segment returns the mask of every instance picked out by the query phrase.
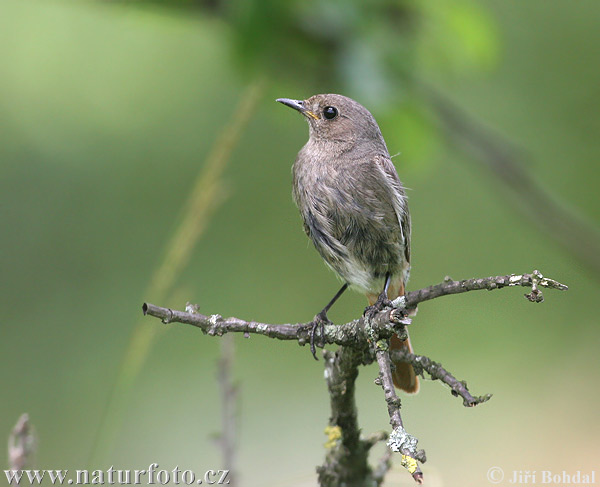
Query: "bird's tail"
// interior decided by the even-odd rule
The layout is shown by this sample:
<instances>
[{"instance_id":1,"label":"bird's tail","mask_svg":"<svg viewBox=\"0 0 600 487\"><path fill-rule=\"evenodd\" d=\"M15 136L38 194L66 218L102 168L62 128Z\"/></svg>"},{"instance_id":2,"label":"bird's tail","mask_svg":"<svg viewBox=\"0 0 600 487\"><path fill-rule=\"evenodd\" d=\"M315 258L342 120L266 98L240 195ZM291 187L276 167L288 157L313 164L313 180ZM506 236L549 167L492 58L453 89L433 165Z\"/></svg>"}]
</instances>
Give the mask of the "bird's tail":
<instances>
[{"instance_id":1,"label":"bird's tail","mask_svg":"<svg viewBox=\"0 0 600 487\"><path fill-rule=\"evenodd\" d=\"M394 369L392 373L393 382L396 387L408 393L413 394L417 393L419 390L419 382L411 363L405 362L393 361ZM410 338L407 336L406 340L401 340L395 333L390 340L390 350L400 350L407 349L409 353L413 353L412 344L411 346Z\"/></svg>"}]
</instances>

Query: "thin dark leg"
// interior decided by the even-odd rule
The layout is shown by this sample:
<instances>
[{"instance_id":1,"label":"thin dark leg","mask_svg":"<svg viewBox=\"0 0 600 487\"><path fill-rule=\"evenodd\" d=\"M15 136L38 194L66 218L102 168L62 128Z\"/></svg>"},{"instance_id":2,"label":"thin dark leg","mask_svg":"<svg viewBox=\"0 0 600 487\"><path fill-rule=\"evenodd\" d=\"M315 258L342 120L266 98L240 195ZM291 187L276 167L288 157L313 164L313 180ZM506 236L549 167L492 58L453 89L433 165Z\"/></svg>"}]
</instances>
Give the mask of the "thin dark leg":
<instances>
[{"instance_id":1,"label":"thin dark leg","mask_svg":"<svg viewBox=\"0 0 600 487\"><path fill-rule=\"evenodd\" d=\"M327 316L327 313L329 310L345 291L348 288L349 284L345 283L331 300L315 317L312 323L310 334L310 349L313 356L317 361L315 342L315 334L318 327L322 338L324 337L324 325L331 323Z\"/></svg>"},{"instance_id":2,"label":"thin dark leg","mask_svg":"<svg viewBox=\"0 0 600 487\"><path fill-rule=\"evenodd\" d=\"M331 300L323 309L323 310L318 314L326 317L326 315L329 310L337 300L338 300L348 287L350 285L347 283L345 283Z\"/></svg>"}]
</instances>

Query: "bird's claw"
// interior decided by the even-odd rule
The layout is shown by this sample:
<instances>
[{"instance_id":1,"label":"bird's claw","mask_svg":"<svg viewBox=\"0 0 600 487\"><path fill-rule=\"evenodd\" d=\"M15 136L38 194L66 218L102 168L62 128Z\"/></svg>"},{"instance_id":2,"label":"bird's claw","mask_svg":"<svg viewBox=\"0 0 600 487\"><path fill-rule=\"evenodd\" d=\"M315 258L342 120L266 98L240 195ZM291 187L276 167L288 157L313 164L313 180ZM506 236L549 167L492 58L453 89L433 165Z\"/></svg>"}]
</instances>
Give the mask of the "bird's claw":
<instances>
[{"instance_id":1,"label":"bird's claw","mask_svg":"<svg viewBox=\"0 0 600 487\"><path fill-rule=\"evenodd\" d=\"M392 301L388 299L386 292L382 292L378 297L376 302L373 305L366 307L363 316L371 318L377 313L381 311L387 307L392 307Z\"/></svg>"},{"instance_id":2,"label":"bird's claw","mask_svg":"<svg viewBox=\"0 0 600 487\"><path fill-rule=\"evenodd\" d=\"M325 335L324 328L326 324L333 324L328 318L325 312L322 311L316 315L313 320L308 326L310 327L309 335L310 337L310 350L315 360L318 360L316 353L315 335L318 328L321 339L320 347L324 347L324 337Z\"/></svg>"}]
</instances>

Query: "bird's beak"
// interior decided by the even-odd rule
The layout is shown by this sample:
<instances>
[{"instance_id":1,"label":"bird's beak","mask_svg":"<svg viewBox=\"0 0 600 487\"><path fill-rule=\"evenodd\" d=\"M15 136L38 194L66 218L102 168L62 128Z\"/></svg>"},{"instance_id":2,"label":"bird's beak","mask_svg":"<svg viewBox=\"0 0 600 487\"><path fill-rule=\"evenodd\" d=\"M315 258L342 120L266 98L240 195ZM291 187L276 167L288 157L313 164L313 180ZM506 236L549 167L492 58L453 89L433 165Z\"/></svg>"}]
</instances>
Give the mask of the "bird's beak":
<instances>
[{"instance_id":1,"label":"bird's beak","mask_svg":"<svg viewBox=\"0 0 600 487\"><path fill-rule=\"evenodd\" d=\"M276 101L281 103L300 112L301 113L306 116L312 117L314 119L320 118L312 112L306 108L303 100L296 100L285 98L280 98L276 100Z\"/></svg>"}]
</instances>

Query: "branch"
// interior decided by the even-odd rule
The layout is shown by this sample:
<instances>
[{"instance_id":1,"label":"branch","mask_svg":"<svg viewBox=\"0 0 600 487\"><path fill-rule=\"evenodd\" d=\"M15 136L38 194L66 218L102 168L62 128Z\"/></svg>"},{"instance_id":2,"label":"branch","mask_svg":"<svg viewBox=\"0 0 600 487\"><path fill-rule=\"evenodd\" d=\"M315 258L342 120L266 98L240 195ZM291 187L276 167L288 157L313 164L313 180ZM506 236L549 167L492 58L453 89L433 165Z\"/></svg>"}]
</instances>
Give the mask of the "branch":
<instances>
[{"instance_id":1,"label":"branch","mask_svg":"<svg viewBox=\"0 0 600 487\"><path fill-rule=\"evenodd\" d=\"M400 412L401 402L396 393L392 378L391 364L387 341L381 341L376 344L376 357L380 371L380 375L376 381L383 389L390 419L393 430L390 436L387 444L391 450L402 454L402 464L409 472L418 484L423 484L423 474L417 462L425 463L426 459L424 450L416 450L418 439L406 432L404 428Z\"/></svg>"},{"instance_id":2,"label":"branch","mask_svg":"<svg viewBox=\"0 0 600 487\"><path fill-rule=\"evenodd\" d=\"M220 315L216 314L208 316L197 312L197 306L188 304L185 312L157 306L149 303L144 303L142 309L144 314L159 318L165 324L176 322L196 326L209 336L221 336L226 333L233 332L248 334L257 334L280 340L296 340L302 345L309 343L312 322L294 324L268 324L259 322L242 320L234 317L224 318ZM380 337L389 338L395 333L402 333L404 325L409 324L410 320L403 312L403 300L397 300L398 307L385 309L377 314L369 321L363 318L341 325L324 325L324 342L328 344L335 344L343 346L350 346L365 342L373 337Z\"/></svg>"},{"instance_id":3,"label":"branch","mask_svg":"<svg viewBox=\"0 0 600 487\"><path fill-rule=\"evenodd\" d=\"M407 293L405 298L401 297L394 300L392 308L387 308L378 313L370 320L363 318L339 325L325 325L321 343L349 346L390 337L395 333L402 334L405 325L410 324L410 319L405 316L405 309L415 307L418 303L447 295L485 289L490 290L519 286L532 288L532 292L524 295L532 302L543 302L543 296L539 288L547 288L567 291L567 286L557 281L544 277L537 269L532 274L515 274L457 281L446 278L442 283ZM310 340L311 322L295 324L270 324L253 321L246 321L235 317L225 318L218 314L204 315L197 311L197 306L188 304L185 312L162 307L145 302L142 307L144 315L149 315L161 319L164 324L175 322L196 326L210 336L221 336L226 333L234 332L248 334L257 334L280 340L297 340L302 346Z\"/></svg>"},{"instance_id":4,"label":"branch","mask_svg":"<svg viewBox=\"0 0 600 487\"><path fill-rule=\"evenodd\" d=\"M265 83L262 77L249 84L242 94L229 122L223 127L211 148L194 182L176 228L168 232L170 238L166 245L163 258L155 270L145 293L153 299L166 300L172 293L177 277L186 266L196 244L205 231L210 220L216 210L223 201L227 192L223 180L223 175L234 151L258 106L265 88ZM121 361L118 372L102 412L102 418L98 423L88 460L90 466L101 462L109 447L115 442L123 420L124 405L127 400L134 381L151 351L159 330L146 327L141 320L135 324L128 344Z\"/></svg>"},{"instance_id":5,"label":"branch","mask_svg":"<svg viewBox=\"0 0 600 487\"><path fill-rule=\"evenodd\" d=\"M466 382L457 380L454 376L441 366L441 364L433 361L427 357L413 354L404 349L400 350L395 350L391 352L391 358L395 361L410 362L415 369L415 372L421 376L424 370L430 375L433 380L439 380L450 387L452 395L463 398L463 405L467 407L472 407L487 401L492 397L492 394L487 394L483 396L473 397L468 390Z\"/></svg>"},{"instance_id":6,"label":"branch","mask_svg":"<svg viewBox=\"0 0 600 487\"><path fill-rule=\"evenodd\" d=\"M236 440L238 416L237 412L239 389L233 378L233 365L235 353L234 335L227 335L221 342L221 355L219 359L218 366L217 377L220 390L221 402L221 431L218 439L222 457L223 468L228 470L230 479L228 481L229 487L236 487L238 482Z\"/></svg>"},{"instance_id":7,"label":"branch","mask_svg":"<svg viewBox=\"0 0 600 487\"><path fill-rule=\"evenodd\" d=\"M392 466L392 462L391 459L393 451L389 448L385 450L385 451L382 457L373 472L373 476L376 482L376 486L381 486L385 480L385 476ZM386 439L390 436L386 434Z\"/></svg>"},{"instance_id":8,"label":"branch","mask_svg":"<svg viewBox=\"0 0 600 487\"><path fill-rule=\"evenodd\" d=\"M533 302L543 302L543 296L539 288L541 287L559 290L563 291L569 288L565 285L552 279L544 277L538 270L534 270L532 274L516 274L458 281L446 277L442 283L415 291L406 293L407 307L411 308L416 306L418 303L439 297L452 294L457 294L477 290L493 290L502 288L519 286L524 287L532 287L532 292L524 295L527 299Z\"/></svg>"},{"instance_id":9,"label":"branch","mask_svg":"<svg viewBox=\"0 0 600 487\"><path fill-rule=\"evenodd\" d=\"M27 467L31 468L35 462L35 456L37 448L37 436L34 429L29 420L29 415L24 412L20 417L10 433L8 443L8 452L9 468L14 471L20 471ZM19 483L13 479L11 485L18 487Z\"/></svg>"},{"instance_id":10,"label":"branch","mask_svg":"<svg viewBox=\"0 0 600 487\"><path fill-rule=\"evenodd\" d=\"M380 373L376 381L383 389L392 428L387 444L392 451L401 453L403 466L409 471L417 483L423 483L423 474L418 464L426 461L425 451L417 449L417 438L405 432L400 412L401 404L393 386L388 339L395 333L402 337L411 321L406 312L416 307L419 303L446 295L484 289L491 290L518 286L532 288L525 296L530 302L543 302L542 288L566 290L567 286L544 276L537 270L530 274L515 274L457 281L446 278L442 283L411 292L392 301L391 305L376 313L341 325L325 325L319 343L341 345L336 352L325 351L325 376L330 395L331 415L326 432L329 437L326 447L328 451L324 465L318 468L320 487L381 485L390 463L389 455L384 456L374 471L368 464L368 453L377 440L373 437L361 438L355 401L355 383L359 366L377 361ZM280 340L296 340L301 346L309 342L312 323L288 324L269 324L232 318L222 318L219 314L205 315L198 312L197 306L188 304L185 312L143 303L143 314L160 318L164 324L177 322L196 326L209 336L219 336L232 332L257 334ZM417 373L427 372L433 379L437 379L448 385L454 395L462 397L464 405L471 406L487 401L492 395L473 397L469 392L465 383L457 380L439 364L426 357L406 352L394 352L393 359L411 362Z\"/></svg>"},{"instance_id":11,"label":"branch","mask_svg":"<svg viewBox=\"0 0 600 487\"><path fill-rule=\"evenodd\" d=\"M361 364L370 363L372 359L358 350L348 347L340 347L336 352L324 351L325 365L325 376L330 398L331 415L328 426L325 431L328 436L326 460L324 464L317 468L320 487L372 485L373 474L368 464L368 454L370 449L375 443L370 439L362 439L358 419L358 414L355 399L355 382L358 375L358 368Z\"/></svg>"}]
</instances>

